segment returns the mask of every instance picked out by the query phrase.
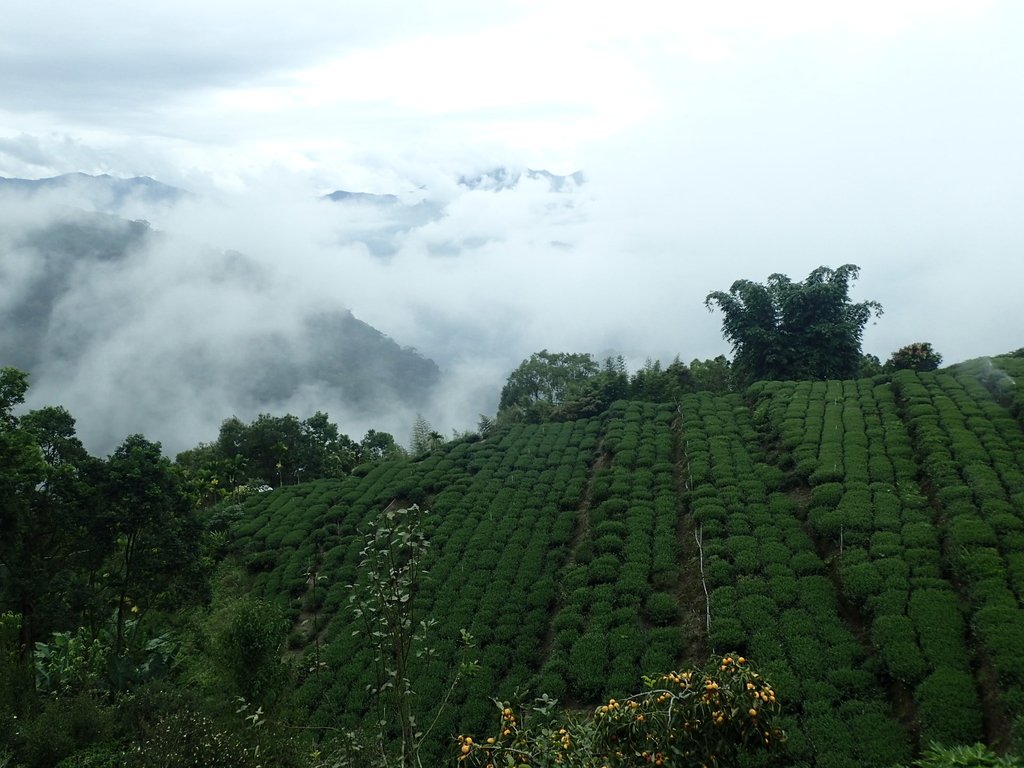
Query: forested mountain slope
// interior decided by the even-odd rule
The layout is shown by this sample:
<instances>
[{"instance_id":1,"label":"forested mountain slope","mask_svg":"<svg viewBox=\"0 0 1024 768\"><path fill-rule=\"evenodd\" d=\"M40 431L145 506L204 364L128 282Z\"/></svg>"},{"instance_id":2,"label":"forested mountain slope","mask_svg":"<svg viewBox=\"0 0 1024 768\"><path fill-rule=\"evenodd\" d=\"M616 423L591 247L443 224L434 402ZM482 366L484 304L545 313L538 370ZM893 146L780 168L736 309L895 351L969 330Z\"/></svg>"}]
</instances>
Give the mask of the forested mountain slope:
<instances>
[{"instance_id":1,"label":"forested mountain slope","mask_svg":"<svg viewBox=\"0 0 1024 768\"><path fill-rule=\"evenodd\" d=\"M115 215L68 208L59 208L35 224L0 230L0 270L5 276L5 300L0 303L0 365L17 367L33 374L34 386L50 390L88 391L87 438L101 445L120 436L109 433L113 415L130 410L155 421L187 421L197 402L227 400L236 414L248 415L275 409L313 392L337 410L340 405L369 418L401 409L423 408L430 401L442 376L438 364L366 323L341 306L294 307L281 302L279 288L264 265L238 252L182 244L170 234L153 229L146 221L128 221ZM104 390L99 373L118 383L117 403L95 394Z\"/></svg>"},{"instance_id":2,"label":"forested mountain slope","mask_svg":"<svg viewBox=\"0 0 1024 768\"><path fill-rule=\"evenodd\" d=\"M1024 427L1021 420L1021 358L1003 357L931 373L904 372L853 381L756 383L742 395L689 394L674 403L620 402L593 418L503 427L484 439L455 441L415 460L365 465L347 478L292 486L253 498L233 513L228 550L246 570L255 595L289 601L293 648L318 659L301 682L300 698L315 725L358 725L367 713L373 665L367 636L348 608L349 584L359 585L364 533L385 509L417 503L426 509L427 577L415 591L418 614L437 622L429 631L437 656L414 667L417 712L433 711L458 663L460 629L475 635L481 672L459 688L435 730L439 736L484 730L492 714L489 697L549 693L571 706L590 706L635 688L638 677L701 660L711 651L737 650L756 660L784 703L791 765L880 766L906 760L929 742L1010 744L1024 708L1024 613Z\"/></svg>"}]
</instances>

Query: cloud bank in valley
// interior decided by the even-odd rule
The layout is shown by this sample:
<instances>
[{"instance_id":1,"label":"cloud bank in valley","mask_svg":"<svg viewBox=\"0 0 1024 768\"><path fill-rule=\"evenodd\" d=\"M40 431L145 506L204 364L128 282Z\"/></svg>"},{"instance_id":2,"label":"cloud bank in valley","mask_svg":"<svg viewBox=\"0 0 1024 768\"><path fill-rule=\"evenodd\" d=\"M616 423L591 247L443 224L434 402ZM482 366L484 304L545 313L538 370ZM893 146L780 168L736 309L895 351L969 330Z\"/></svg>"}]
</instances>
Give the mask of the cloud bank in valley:
<instances>
[{"instance_id":1,"label":"cloud bank in valley","mask_svg":"<svg viewBox=\"0 0 1024 768\"><path fill-rule=\"evenodd\" d=\"M124 4L77 10L58 24L40 25L49 14L15 14L9 21L20 44L1 51L0 175L35 177L70 171L152 176L196 193L170 207L123 200L122 216L149 219L162 236L125 268L75 272L54 333L71 340L91 323L104 330L89 337L90 363L51 365L32 389L33 403L64 402L100 451L130 431L141 430L174 450L214 436L219 420L250 407L233 396L237 354L274 334L300 346L303 317L339 306L438 362L446 374L438 400L423 413L440 430L473 427L478 413L492 411L503 379L520 360L541 349L625 355L635 367L647 357L690 360L729 352L703 297L741 278L761 280L778 271L800 280L818 265L859 264L863 270L852 297L881 301L886 314L865 331L865 350L884 358L901 345L927 339L951 362L1021 347L1017 289L1024 277L1024 238L1014 204L1024 196L1022 50L1012 33L1024 18L1018 4L965 2L793 3L681 3L673 14L655 2L603 14L575 2L445 5L450 14L400 13L385 5L357 13L319 2L293 14L279 8L157 4L147 20ZM275 406L301 414L324 408L352 435L374 425L405 439L416 413L398 407L379 414L345 411L332 392L313 389ZM555 191L544 177L460 185L499 167L585 173L586 182ZM68 200L36 201L31 207L4 205L4 241ZM27 251L5 248L0 301L17 293L18 277L38 268ZM397 201L319 199L335 189L395 196ZM183 25L225 34L164 34ZM77 32L92 26L109 30L103 41Z\"/></svg>"}]
</instances>

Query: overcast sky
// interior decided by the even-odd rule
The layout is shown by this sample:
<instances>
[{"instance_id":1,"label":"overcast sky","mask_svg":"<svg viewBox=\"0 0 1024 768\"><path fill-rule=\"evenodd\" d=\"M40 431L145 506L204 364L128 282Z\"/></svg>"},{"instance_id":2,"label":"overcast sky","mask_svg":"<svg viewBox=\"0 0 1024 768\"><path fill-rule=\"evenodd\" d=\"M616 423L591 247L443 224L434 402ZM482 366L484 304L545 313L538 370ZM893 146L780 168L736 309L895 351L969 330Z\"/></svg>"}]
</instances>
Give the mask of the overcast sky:
<instances>
[{"instance_id":1,"label":"overcast sky","mask_svg":"<svg viewBox=\"0 0 1024 768\"><path fill-rule=\"evenodd\" d=\"M703 308L704 296L741 278L761 280L778 271L800 280L818 265L860 264L854 298L880 300L886 313L865 332L865 350L884 358L903 344L928 339L949 362L1024 347L1020 297L1024 276L1024 45L1024 3L944 0L681 2L616 2L439 0L435 2L281 2L0 0L0 175L36 178L74 171L150 177L198 192L201 201L149 219L196 241L287 264L282 279L297 302L339 302L404 344L414 345L452 371L477 371L480 387L498 392L502 373L539 348L689 359L728 352L717 316ZM309 201L335 188L399 195L407 205L429 198L441 214L398 231L391 256L381 259L362 244L368 231L389 232L371 211L326 215ZM498 166L586 172L586 184L556 195L539 181L500 193L458 187L456 179ZM454 406L434 416L442 428L471 426L475 411L460 424Z\"/></svg>"}]
</instances>

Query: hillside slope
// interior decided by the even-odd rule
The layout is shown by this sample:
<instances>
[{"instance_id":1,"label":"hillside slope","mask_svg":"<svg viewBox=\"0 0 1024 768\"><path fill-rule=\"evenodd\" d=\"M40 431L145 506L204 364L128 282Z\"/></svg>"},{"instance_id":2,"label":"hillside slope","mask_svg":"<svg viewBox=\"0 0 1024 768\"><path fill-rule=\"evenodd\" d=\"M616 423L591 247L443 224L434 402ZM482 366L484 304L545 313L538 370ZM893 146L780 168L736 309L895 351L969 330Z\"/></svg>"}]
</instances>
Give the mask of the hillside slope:
<instances>
[{"instance_id":1,"label":"hillside slope","mask_svg":"<svg viewBox=\"0 0 1024 768\"><path fill-rule=\"evenodd\" d=\"M1018 358L993 358L998 388L967 365L936 373L902 372L870 381L760 383L741 396L690 395L673 404L619 401L599 417L559 423L513 425L484 440L455 442L418 460L368 466L346 479L290 487L249 500L232 527L233 552L249 573L254 593L290 602L296 649L312 641L311 618L323 614L326 674L309 674L301 688L314 725L355 725L362 721L372 666L368 646L347 608L349 583L358 583L362 533L387 505L418 503L428 508L429 576L415 598L422 615L432 617L437 659L414 672L422 711L438 700L455 665L460 628L475 635L483 671L463 688L435 732L442 735L483 730L492 714L488 697L547 692L572 705L589 705L632 689L640 676L699 660L710 650L737 650L754 658L775 686L788 714L790 760L797 765L880 766L907 759L928 742L1009 744L1013 724L1024 712L1024 673L1015 661L1024 651L1024 431L1019 414Z\"/></svg>"},{"instance_id":2,"label":"hillside slope","mask_svg":"<svg viewBox=\"0 0 1024 768\"><path fill-rule=\"evenodd\" d=\"M0 273L5 274L7 300L0 303L0 364L30 372L39 389L79 394L67 404L79 414L87 440L105 450L119 437L114 417L130 411L151 421L130 428L154 431L170 422L187 422L201 404L223 402L229 416L284 410L289 402L316 394L325 407L345 408L370 420L400 409L425 409L441 379L438 364L355 317L340 305L313 308L282 303L265 267L243 254L201 248L201 257L178 253L175 239L143 222L69 208L57 210L34 225L0 233ZM164 439L181 450L195 435L174 436ZM116 394L99 397L107 380Z\"/></svg>"}]
</instances>

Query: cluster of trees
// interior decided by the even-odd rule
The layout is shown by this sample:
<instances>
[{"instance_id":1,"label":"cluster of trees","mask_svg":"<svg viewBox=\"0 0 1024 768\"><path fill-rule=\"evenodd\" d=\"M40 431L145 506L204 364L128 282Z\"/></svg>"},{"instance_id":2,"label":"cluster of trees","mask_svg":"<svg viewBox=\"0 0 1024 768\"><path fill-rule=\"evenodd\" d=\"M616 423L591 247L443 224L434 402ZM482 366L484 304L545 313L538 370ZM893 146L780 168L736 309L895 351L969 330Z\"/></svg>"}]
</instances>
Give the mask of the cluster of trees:
<instances>
[{"instance_id":1,"label":"cluster of trees","mask_svg":"<svg viewBox=\"0 0 1024 768\"><path fill-rule=\"evenodd\" d=\"M798 283L779 273L770 275L765 285L744 279L733 282L728 292L718 291L708 294L704 303L711 311L717 306L723 313L723 333L733 346L735 375L745 383L766 379L838 379L853 378L857 375L861 357L861 341L864 327L871 317L880 315L883 307L875 301L852 302L849 296L850 284L860 275L857 265L847 264L835 269L823 266L812 271L806 280Z\"/></svg>"},{"instance_id":2,"label":"cluster of trees","mask_svg":"<svg viewBox=\"0 0 1024 768\"><path fill-rule=\"evenodd\" d=\"M772 273L764 284L745 279L737 280L728 291L715 291L706 295L705 304L710 311L717 309L723 313L722 331L733 348L732 378L739 387L762 380L850 379L907 369L922 371L935 370L943 360L929 342L914 342L895 351L884 365L876 356L862 354L861 347L864 328L869 320L882 314L882 305L874 301L853 302L850 296L850 288L859 275L859 266L847 264L834 269L823 265L812 271L804 281L795 282L785 275Z\"/></svg>"},{"instance_id":3,"label":"cluster of trees","mask_svg":"<svg viewBox=\"0 0 1024 768\"><path fill-rule=\"evenodd\" d=\"M0 762L15 756L17 765L49 766L77 748L116 730L119 719L106 703L159 679L177 659L175 645L164 633L170 616L208 599L209 549L194 507L178 472L156 444L139 435L128 436L105 461L88 455L75 433L75 421L63 407L48 407L16 415L28 388L27 374L7 367L0 374Z\"/></svg>"},{"instance_id":4,"label":"cluster of trees","mask_svg":"<svg viewBox=\"0 0 1024 768\"><path fill-rule=\"evenodd\" d=\"M405 451L390 433L370 429L359 442L341 432L325 413L317 411L314 415L302 420L290 414L279 416L263 413L248 424L234 416L222 423L216 440L179 453L175 462L201 501L207 504L219 500L241 485L278 487L321 478L345 476L361 463L404 457Z\"/></svg>"},{"instance_id":5,"label":"cluster of trees","mask_svg":"<svg viewBox=\"0 0 1024 768\"><path fill-rule=\"evenodd\" d=\"M694 359L688 367L677 358L665 367L658 361L649 361L630 376L623 357L607 358L601 364L588 353L553 353L543 349L522 362L509 376L501 392L497 422L520 421L534 422L583 418L603 413L615 400L626 399L659 402L672 402L683 394L696 391L727 392L733 387L730 362L723 356L703 361ZM481 426L484 433L495 424L486 418Z\"/></svg>"},{"instance_id":6,"label":"cluster of trees","mask_svg":"<svg viewBox=\"0 0 1024 768\"><path fill-rule=\"evenodd\" d=\"M598 362L591 354L537 351L512 371L502 389L497 420L481 419L482 433L506 421L541 421L579 418L599 414L618 399L673 402L686 394L701 391L723 393L739 390L758 380L854 379L907 369L920 371L935 370L943 359L927 342L915 342L896 351L884 365L876 356L862 354L861 343L866 322L882 314L882 306L876 301L853 302L849 292L860 271L856 265L847 264L834 269L824 266L815 269L804 281L795 282L783 274L772 274L764 284L745 279L734 282L728 291L710 292L704 301L709 310L719 309L723 314L722 332L732 346L733 360L721 356L703 361L695 359L687 366L677 358L663 368L660 361L650 361L630 376L622 356Z\"/></svg>"},{"instance_id":7,"label":"cluster of trees","mask_svg":"<svg viewBox=\"0 0 1024 768\"><path fill-rule=\"evenodd\" d=\"M903 347L893 353L886 365L886 370L890 371L903 370L911 370L923 372L936 370L942 364L942 355L935 351L929 342L916 342Z\"/></svg>"},{"instance_id":8,"label":"cluster of trees","mask_svg":"<svg viewBox=\"0 0 1024 768\"><path fill-rule=\"evenodd\" d=\"M13 367L0 370L0 764L13 757L18 765L46 767L86 744L118 742L116 765L190 764L213 743L239 765L260 763L259 739L247 739L228 692L264 705L282 693L287 680L280 654L290 626L276 601L244 601L235 581L215 573L225 550L227 526L239 516L239 502L263 486L346 475L358 464L406 455L390 434L371 430L358 444L341 433L323 412L306 419L262 415L248 425L234 418L225 421L216 442L182 453L176 463L164 456L159 443L131 434L105 460L90 455L76 435L74 417L60 406L23 411L29 376ZM185 679L206 698L183 705ZM135 710L140 691L152 689L145 712Z\"/></svg>"},{"instance_id":9,"label":"cluster of trees","mask_svg":"<svg viewBox=\"0 0 1024 768\"><path fill-rule=\"evenodd\" d=\"M74 420L64 408L48 407L16 416L13 409L24 400L28 376L13 368L0 369L0 543L0 607L19 616L21 653L30 654L35 642L56 630L85 626L97 631L113 612L115 654L125 650L128 613L139 619L153 609L172 609L198 596L200 561L200 527L179 476L156 444L139 435L129 436L105 462L89 455L75 435Z\"/></svg>"}]
</instances>

